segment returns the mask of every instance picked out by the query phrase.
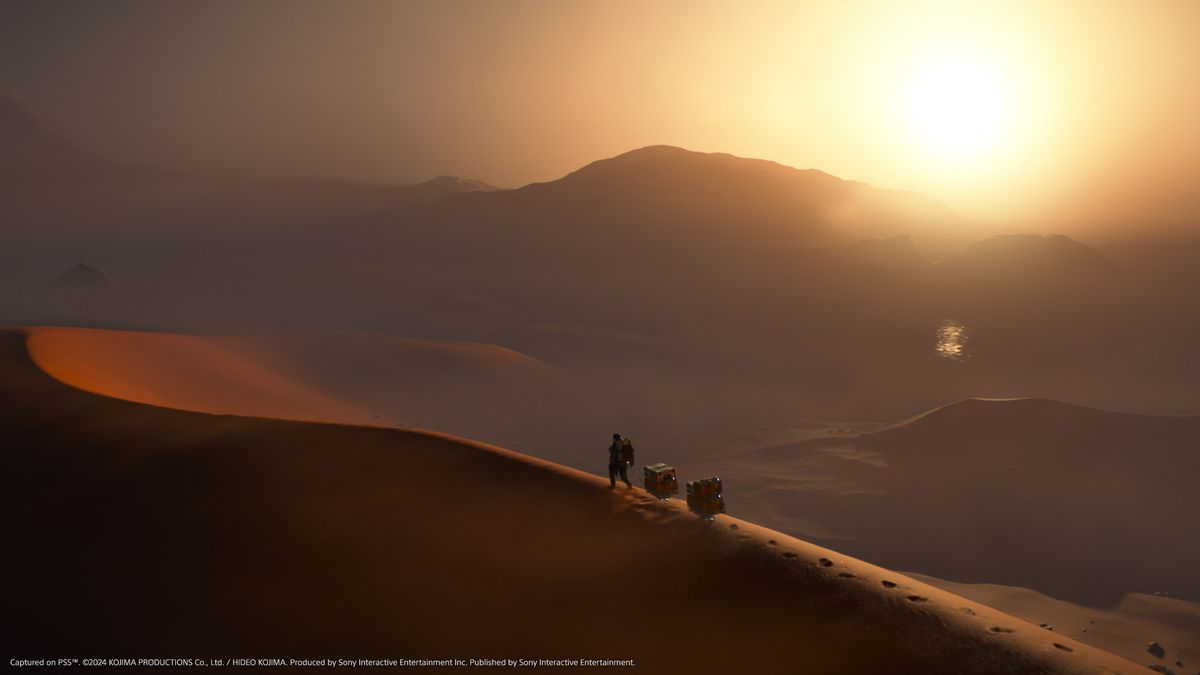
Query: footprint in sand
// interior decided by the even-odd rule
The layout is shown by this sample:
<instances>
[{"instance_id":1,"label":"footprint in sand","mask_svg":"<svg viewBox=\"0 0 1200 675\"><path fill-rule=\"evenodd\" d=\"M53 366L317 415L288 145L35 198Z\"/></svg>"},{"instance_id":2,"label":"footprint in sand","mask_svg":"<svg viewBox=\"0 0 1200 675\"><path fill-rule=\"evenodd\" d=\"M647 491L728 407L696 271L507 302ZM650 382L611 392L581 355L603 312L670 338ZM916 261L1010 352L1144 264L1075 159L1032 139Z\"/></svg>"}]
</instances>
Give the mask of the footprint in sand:
<instances>
[{"instance_id":1,"label":"footprint in sand","mask_svg":"<svg viewBox=\"0 0 1200 675\"><path fill-rule=\"evenodd\" d=\"M740 529L739 528L739 527L736 523L732 523L729 525L729 529L734 530Z\"/></svg>"},{"instance_id":2,"label":"footprint in sand","mask_svg":"<svg viewBox=\"0 0 1200 675\"><path fill-rule=\"evenodd\" d=\"M927 602L928 598L918 595L909 595L905 597L910 601L916 603L920 603Z\"/></svg>"},{"instance_id":3,"label":"footprint in sand","mask_svg":"<svg viewBox=\"0 0 1200 675\"><path fill-rule=\"evenodd\" d=\"M967 607L960 608L960 610L966 614L970 616L975 616L976 614L975 610L971 608Z\"/></svg>"},{"instance_id":4,"label":"footprint in sand","mask_svg":"<svg viewBox=\"0 0 1200 675\"><path fill-rule=\"evenodd\" d=\"M795 558L798 556L794 553L790 552L785 552L783 555L784 558L788 558L790 559Z\"/></svg>"},{"instance_id":5,"label":"footprint in sand","mask_svg":"<svg viewBox=\"0 0 1200 675\"><path fill-rule=\"evenodd\" d=\"M894 588L898 585L895 583L890 581L884 580L885 581L881 581L882 586L883 586L890 589Z\"/></svg>"},{"instance_id":6,"label":"footprint in sand","mask_svg":"<svg viewBox=\"0 0 1200 675\"><path fill-rule=\"evenodd\" d=\"M777 541L773 539L769 539L767 543L770 545L777 545Z\"/></svg>"},{"instance_id":7,"label":"footprint in sand","mask_svg":"<svg viewBox=\"0 0 1200 675\"><path fill-rule=\"evenodd\" d=\"M843 572L836 575L840 578L844 578L848 579L852 578L856 578L854 574L846 572Z\"/></svg>"},{"instance_id":8,"label":"footprint in sand","mask_svg":"<svg viewBox=\"0 0 1200 675\"><path fill-rule=\"evenodd\" d=\"M829 567L833 566L833 562L826 558L820 558L817 563L823 567Z\"/></svg>"},{"instance_id":9,"label":"footprint in sand","mask_svg":"<svg viewBox=\"0 0 1200 675\"><path fill-rule=\"evenodd\" d=\"M1073 652L1074 649L1065 645L1056 642L1052 644L1057 649L1068 652Z\"/></svg>"},{"instance_id":10,"label":"footprint in sand","mask_svg":"<svg viewBox=\"0 0 1200 675\"><path fill-rule=\"evenodd\" d=\"M996 627L994 626L989 629L990 632L998 634L1014 633L1015 631L1012 629L1001 627Z\"/></svg>"}]
</instances>

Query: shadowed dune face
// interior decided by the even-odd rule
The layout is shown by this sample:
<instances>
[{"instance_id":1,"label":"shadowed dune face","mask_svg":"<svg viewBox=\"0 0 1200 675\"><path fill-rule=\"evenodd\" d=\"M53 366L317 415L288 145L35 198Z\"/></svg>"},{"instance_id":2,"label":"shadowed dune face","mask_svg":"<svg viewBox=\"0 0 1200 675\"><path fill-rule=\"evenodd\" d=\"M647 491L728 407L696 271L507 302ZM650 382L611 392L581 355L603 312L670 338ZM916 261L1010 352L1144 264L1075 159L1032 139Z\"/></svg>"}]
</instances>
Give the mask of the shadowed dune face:
<instances>
[{"instance_id":1,"label":"shadowed dune face","mask_svg":"<svg viewBox=\"0 0 1200 675\"><path fill-rule=\"evenodd\" d=\"M332 650L381 657L560 657L633 658L641 668L663 671L715 668L736 673L752 661L756 672L1138 673L1136 666L1068 639L1053 639L1024 622L884 570L725 516L705 525L674 503L660 503L641 492L609 494L601 479L496 448L425 433L188 413L102 397L57 383L33 365L21 333L0 333L0 423L9 482L1 511L10 552L6 564L9 615L19 618L5 640L15 651L72 650L250 650L320 657Z\"/></svg>"}]
</instances>

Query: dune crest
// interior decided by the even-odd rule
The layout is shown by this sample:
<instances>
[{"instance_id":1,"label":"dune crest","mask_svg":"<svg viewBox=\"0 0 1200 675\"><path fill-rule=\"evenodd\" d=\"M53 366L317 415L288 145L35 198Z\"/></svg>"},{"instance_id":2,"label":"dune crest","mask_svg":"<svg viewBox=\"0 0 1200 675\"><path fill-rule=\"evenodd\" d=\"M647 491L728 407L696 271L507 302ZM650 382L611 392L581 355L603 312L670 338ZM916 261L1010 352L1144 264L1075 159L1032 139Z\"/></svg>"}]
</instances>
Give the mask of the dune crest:
<instances>
[{"instance_id":1,"label":"dune crest","mask_svg":"<svg viewBox=\"0 0 1200 675\"><path fill-rule=\"evenodd\" d=\"M96 394L163 407L218 414L238 414L289 419L368 422L370 414L313 389L251 357L256 348L250 341L233 337L203 337L190 335L74 328L30 328L26 336L30 356L41 369L59 381Z\"/></svg>"},{"instance_id":2,"label":"dune crest","mask_svg":"<svg viewBox=\"0 0 1200 675\"><path fill-rule=\"evenodd\" d=\"M374 425L402 416L411 423L444 423L445 404L430 414L430 404L419 397L463 400L473 388L492 394L497 387L552 377L554 369L532 357L490 344L407 339L347 331L286 331L256 334L199 336L195 335L74 328L31 328L26 330L30 355L40 368L62 382L93 393L136 402L197 412Z\"/></svg>"}]
</instances>

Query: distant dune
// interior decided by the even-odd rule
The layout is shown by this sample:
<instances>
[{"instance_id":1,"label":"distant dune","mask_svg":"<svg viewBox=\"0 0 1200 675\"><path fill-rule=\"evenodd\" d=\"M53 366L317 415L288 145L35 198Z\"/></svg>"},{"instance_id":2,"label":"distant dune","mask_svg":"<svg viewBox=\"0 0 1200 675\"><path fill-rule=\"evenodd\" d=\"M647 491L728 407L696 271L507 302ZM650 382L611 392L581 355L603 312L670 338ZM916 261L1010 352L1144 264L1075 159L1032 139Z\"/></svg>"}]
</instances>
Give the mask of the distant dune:
<instances>
[{"instance_id":1,"label":"distant dune","mask_svg":"<svg viewBox=\"0 0 1200 675\"><path fill-rule=\"evenodd\" d=\"M1200 600L1200 536L1194 515L1200 512L1200 494L1189 486L1200 470L1200 416L1158 417L1108 412L1040 399L972 400L951 404L892 427L860 436L807 441L762 451L761 457L783 475L802 470L806 458L834 454L853 460L824 464L843 485L838 495L796 493L789 505L847 540L842 548L896 567L961 581L981 580L1035 589L1052 596L1094 606L1113 604L1126 593L1164 591L1183 599Z\"/></svg>"},{"instance_id":2,"label":"distant dune","mask_svg":"<svg viewBox=\"0 0 1200 675\"><path fill-rule=\"evenodd\" d=\"M1155 664L1165 667L1181 675L1197 671L1200 663L1200 604L1168 597L1144 594L1131 594L1123 598L1116 607L1098 609L1081 606L1048 597L1028 589L988 584L960 584L913 574L916 579L1009 613L1060 635L1064 635L1138 663ZM1147 648L1150 643L1160 643L1164 653L1162 657L1150 653Z\"/></svg>"},{"instance_id":3,"label":"distant dune","mask_svg":"<svg viewBox=\"0 0 1200 675\"><path fill-rule=\"evenodd\" d=\"M45 343L50 332L0 334L0 431L8 447L4 499L8 612L12 618L6 640L14 654L47 653L268 654L287 657L482 658L633 658L641 670L674 671L774 672L1070 673L1137 673L1140 666L905 577L727 516L705 525L675 502L660 503L641 491L608 493L605 480L498 448L422 432L200 414L138 404L84 392L55 382L36 367L26 351L27 336ZM104 353L76 355L73 368Z\"/></svg>"}]
</instances>

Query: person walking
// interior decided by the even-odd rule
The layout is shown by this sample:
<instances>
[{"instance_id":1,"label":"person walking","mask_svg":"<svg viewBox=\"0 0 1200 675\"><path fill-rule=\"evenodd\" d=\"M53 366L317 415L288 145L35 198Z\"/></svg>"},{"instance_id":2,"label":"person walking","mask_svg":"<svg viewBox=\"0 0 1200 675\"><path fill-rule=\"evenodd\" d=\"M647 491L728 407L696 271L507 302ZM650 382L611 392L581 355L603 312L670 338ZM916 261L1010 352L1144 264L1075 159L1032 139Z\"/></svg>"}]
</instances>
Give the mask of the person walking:
<instances>
[{"instance_id":1,"label":"person walking","mask_svg":"<svg viewBox=\"0 0 1200 675\"><path fill-rule=\"evenodd\" d=\"M618 433L613 433L612 441L608 449L609 455L608 473L610 480L610 488L616 488L616 478L618 474L628 488L633 488L626 472L628 465L632 463L632 444Z\"/></svg>"}]
</instances>

